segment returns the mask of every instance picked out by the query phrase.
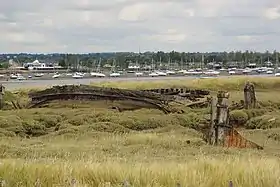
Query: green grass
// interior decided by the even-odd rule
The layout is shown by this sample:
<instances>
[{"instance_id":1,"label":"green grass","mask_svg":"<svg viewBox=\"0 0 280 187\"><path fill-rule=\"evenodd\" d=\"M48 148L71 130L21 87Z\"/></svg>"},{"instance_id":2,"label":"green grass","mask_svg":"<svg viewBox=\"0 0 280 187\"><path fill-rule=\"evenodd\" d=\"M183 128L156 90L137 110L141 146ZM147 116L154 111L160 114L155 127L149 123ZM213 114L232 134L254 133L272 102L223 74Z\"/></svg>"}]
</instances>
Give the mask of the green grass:
<instances>
[{"instance_id":1,"label":"green grass","mask_svg":"<svg viewBox=\"0 0 280 187\"><path fill-rule=\"evenodd\" d=\"M216 91L218 90L237 91L243 90L244 84L249 81L255 84L256 89L280 89L280 79L277 77L254 77L238 76L236 77L231 77L211 78L207 79L193 78L184 78L177 80L166 80L144 81L120 81L104 82L104 81L96 83L92 83L92 85L102 86L109 87L125 88L132 89L151 89L155 88L178 87L185 87L201 89L208 89Z\"/></svg>"},{"instance_id":2,"label":"green grass","mask_svg":"<svg viewBox=\"0 0 280 187\"><path fill-rule=\"evenodd\" d=\"M202 134L191 128L206 123L205 118L209 118L209 109L190 109L184 108L186 114L173 114L165 115L161 111L153 109L144 109L119 113L113 110L108 110L109 106L122 103L102 102L57 102L50 104L49 108L12 110L0 111L0 178L4 179L8 186L34 186L35 181L39 179L43 186L67 186L72 179L77 180L79 186L105 186L109 183L113 186L121 186L124 180L136 187L145 186L165 187L176 186L177 181L182 186L227 187L229 180L233 181L234 186L251 187L260 187L265 186L278 187L280 183L279 175L280 167L280 121L279 100L277 90L280 86L280 79L272 78L255 78L249 80L254 81L257 91L257 97L265 106L260 109L231 111L231 121L238 122L240 134L264 147L264 150L240 149L216 147L207 145L202 139ZM208 89L215 91L220 90L229 90L232 101L237 101L243 98L242 87L248 78L239 78L219 79L198 79L182 81L124 82L99 83L94 85L119 87L121 88L142 89L166 87L186 87ZM24 103L27 99L27 89L19 91L15 94L9 93L5 96L7 100L17 99Z\"/></svg>"}]
</instances>

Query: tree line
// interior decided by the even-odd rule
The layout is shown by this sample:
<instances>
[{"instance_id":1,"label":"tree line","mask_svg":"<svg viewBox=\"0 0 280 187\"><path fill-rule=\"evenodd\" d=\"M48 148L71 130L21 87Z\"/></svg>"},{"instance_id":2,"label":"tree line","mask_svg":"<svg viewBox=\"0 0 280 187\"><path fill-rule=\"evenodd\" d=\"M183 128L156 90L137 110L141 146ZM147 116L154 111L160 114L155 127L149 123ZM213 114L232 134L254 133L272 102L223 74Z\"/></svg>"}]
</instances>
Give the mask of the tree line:
<instances>
[{"instance_id":1,"label":"tree line","mask_svg":"<svg viewBox=\"0 0 280 187\"><path fill-rule=\"evenodd\" d=\"M183 65L183 64L196 63L202 63L206 64L210 62L218 62L225 66L227 63L232 62L255 63L260 65L266 61L276 62L278 60L279 62L279 54L275 51L271 52L267 51L265 52L243 51L219 52L214 52L202 53L198 52L194 53L186 52L179 52L175 51L167 52L160 51L156 52L150 52L138 53L128 52L106 53L71 54L29 54L25 53L15 54L1 54L0 57L1 66L4 67L6 62L10 59L23 64L24 63L31 62L38 58L39 61L54 62L58 62L60 65L65 67L70 66L75 66L80 65L88 67L93 67L100 62L101 67L107 64L113 65L114 64L122 68L127 68L130 64L149 65L152 61L157 62L161 62L162 64L175 63Z\"/></svg>"}]
</instances>

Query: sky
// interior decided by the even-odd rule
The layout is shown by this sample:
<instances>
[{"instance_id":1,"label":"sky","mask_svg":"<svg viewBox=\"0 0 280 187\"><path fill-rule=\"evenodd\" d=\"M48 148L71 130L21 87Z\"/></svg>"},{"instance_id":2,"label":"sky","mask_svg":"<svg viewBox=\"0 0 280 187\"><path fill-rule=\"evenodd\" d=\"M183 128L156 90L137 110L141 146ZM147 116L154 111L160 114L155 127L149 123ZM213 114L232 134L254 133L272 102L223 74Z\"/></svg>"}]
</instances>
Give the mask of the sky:
<instances>
[{"instance_id":1,"label":"sky","mask_svg":"<svg viewBox=\"0 0 280 187\"><path fill-rule=\"evenodd\" d=\"M61 52L76 53L130 51L135 52L142 51L169 51L200 52L221 51L242 50L263 51L267 50L271 51L275 50L280 51L280 0L140 0L23 0L0 0L0 53L16 52L45 53Z\"/></svg>"}]
</instances>

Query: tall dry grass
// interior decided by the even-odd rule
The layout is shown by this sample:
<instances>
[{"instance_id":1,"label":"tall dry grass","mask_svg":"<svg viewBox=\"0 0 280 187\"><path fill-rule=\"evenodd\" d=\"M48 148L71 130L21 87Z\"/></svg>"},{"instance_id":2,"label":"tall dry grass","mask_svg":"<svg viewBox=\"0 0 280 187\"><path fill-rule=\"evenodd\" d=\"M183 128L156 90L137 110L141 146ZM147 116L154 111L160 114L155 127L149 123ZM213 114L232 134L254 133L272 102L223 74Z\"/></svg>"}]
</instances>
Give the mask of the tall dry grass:
<instances>
[{"instance_id":1,"label":"tall dry grass","mask_svg":"<svg viewBox=\"0 0 280 187\"><path fill-rule=\"evenodd\" d=\"M210 187L229 187L229 181L233 181L234 186L251 187L276 187L280 186L280 165L279 159L236 158L228 158L216 160L198 155L196 159L188 161L184 163L168 162L158 162L149 164L141 163L117 163L113 161L104 163L96 163L88 161L64 162L55 161L41 162L34 160L25 161L5 160L1 162L0 169L0 175L6 181L9 186L31 186L39 179L43 186L70 186L71 181L75 178L76 186L106 186L123 186L124 181L134 187L170 187L174 186L178 183L182 186L199 187L197 186Z\"/></svg>"},{"instance_id":2,"label":"tall dry grass","mask_svg":"<svg viewBox=\"0 0 280 187\"><path fill-rule=\"evenodd\" d=\"M280 89L280 78L276 77L257 77L247 76L249 77L243 76L236 76L234 77L222 77L205 79L197 78L185 78L173 80L166 80L136 81L114 81L106 82L92 83L92 85L95 85L109 87L125 88L130 89L147 89L152 88L181 87L185 87L203 89L219 90L223 90L234 91L243 89L244 85L247 81L254 83L257 89Z\"/></svg>"},{"instance_id":3,"label":"tall dry grass","mask_svg":"<svg viewBox=\"0 0 280 187\"><path fill-rule=\"evenodd\" d=\"M266 130L244 130L244 134L265 147L262 151L255 150L219 148L206 145L201 138L201 134L189 128L194 124L198 124L208 111L204 110L189 110L183 115L164 115L157 111L144 109L134 112L117 113L100 109L95 106L81 104L85 108L69 107L67 103L61 104L60 108L4 111L0 111L0 159L0 177L6 181L7 186L33 186L38 178L42 186L69 186L73 178L77 181L77 186L102 186L109 183L113 186L120 186L125 181L136 187L165 187L176 186L177 181L181 186L196 187L227 187L229 180L233 181L234 186L251 187L280 187L279 139L280 135L279 126ZM127 81L94 83L93 85L135 89L142 89L166 87L185 87L218 90L227 90L234 94L233 98L238 99L243 95L235 92L242 90L246 81L252 81L261 92L256 96L261 100L268 100L277 97L277 91L280 87L280 79L274 78L232 77L228 78L198 79L190 79L159 81ZM279 114L278 108L274 107L273 112L265 115L269 118ZM18 97L26 97L27 89L18 92ZM30 139L23 136L32 133ZM261 120L255 122L261 123Z\"/></svg>"}]
</instances>

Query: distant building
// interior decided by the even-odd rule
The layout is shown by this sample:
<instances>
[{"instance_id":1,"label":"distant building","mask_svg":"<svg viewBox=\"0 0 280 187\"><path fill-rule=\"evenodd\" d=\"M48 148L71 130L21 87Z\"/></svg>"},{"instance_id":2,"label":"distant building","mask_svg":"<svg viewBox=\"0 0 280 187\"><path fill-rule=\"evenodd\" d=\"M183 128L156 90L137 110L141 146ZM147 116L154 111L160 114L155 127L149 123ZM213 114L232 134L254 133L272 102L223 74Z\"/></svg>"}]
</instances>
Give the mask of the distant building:
<instances>
[{"instance_id":1,"label":"distant building","mask_svg":"<svg viewBox=\"0 0 280 187\"><path fill-rule=\"evenodd\" d=\"M222 66L220 62L211 62L207 64L207 67L210 69L221 69L222 67Z\"/></svg>"},{"instance_id":2,"label":"distant building","mask_svg":"<svg viewBox=\"0 0 280 187\"><path fill-rule=\"evenodd\" d=\"M239 65L240 64L236 61L232 61L227 63L228 68L237 68Z\"/></svg>"},{"instance_id":3,"label":"distant building","mask_svg":"<svg viewBox=\"0 0 280 187\"><path fill-rule=\"evenodd\" d=\"M266 65L264 66L271 67L273 66L273 63L270 61L267 61L263 63Z\"/></svg>"},{"instance_id":4,"label":"distant building","mask_svg":"<svg viewBox=\"0 0 280 187\"><path fill-rule=\"evenodd\" d=\"M249 63L247 67L250 68L256 68L257 67L256 63Z\"/></svg>"},{"instance_id":5,"label":"distant building","mask_svg":"<svg viewBox=\"0 0 280 187\"><path fill-rule=\"evenodd\" d=\"M50 70L59 69L63 69L63 67L55 65L54 63L42 63L38 61L40 60L35 60L35 61L27 63L24 64L24 68L28 69L29 70Z\"/></svg>"}]
</instances>

